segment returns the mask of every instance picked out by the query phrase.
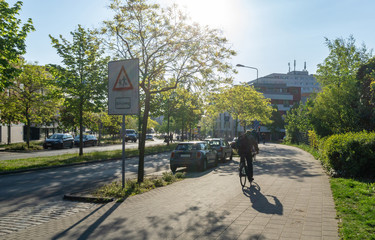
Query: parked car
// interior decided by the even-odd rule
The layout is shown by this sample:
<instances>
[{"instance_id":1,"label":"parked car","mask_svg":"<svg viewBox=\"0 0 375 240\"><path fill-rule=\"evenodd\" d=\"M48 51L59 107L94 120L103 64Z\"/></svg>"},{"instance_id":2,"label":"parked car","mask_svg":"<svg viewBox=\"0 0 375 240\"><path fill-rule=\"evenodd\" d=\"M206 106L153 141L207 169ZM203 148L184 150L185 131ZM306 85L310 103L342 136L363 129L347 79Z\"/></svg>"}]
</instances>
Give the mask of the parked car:
<instances>
[{"instance_id":1,"label":"parked car","mask_svg":"<svg viewBox=\"0 0 375 240\"><path fill-rule=\"evenodd\" d=\"M146 135L146 140L149 140L154 141L153 135L149 134Z\"/></svg>"},{"instance_id":2,"label":"parked car","mask_svg":"<svg viewBox=\"0 0 375 240\"><path fill-rule=\"evenodd\" d=\"M230 144L225 140L221 138L211 138L203 140L206 141L212 148L216 149L217 153L217 157L222 161L224 162L228 157L231 161L232 160L233 154L232 148Z\"/></svg>"},{"instance_id":3,"label":"parked car","mask_svg":"<svg viewBox=\"0 0 375 240\"><path fill-rule=\"evenodd\" d=\"M196 167L201 171L205 171L209 165L217 166L217 161L216 150L210 147L207 142L203 141L196 141L192 142L187 142L179 143L176 147L176 149L172 151L170 159L170 170L174 173L178 167Z\"/></svg>"},{"instance_id":4,"label":"parked car","mask_svg":"<svg viewBox=\"0 0 375 240\"><path fill-rule=\"evenodd\" d=\"M93 135L83 135L83 147L90 146L96 146L98 142L98 139ZM79 146L80 140L80 135L77 135L74 139L74 144L75 146Z\"/></svg>"},{"instance_id":5,"label":"parked car","mask_svg":"<svg viewBox=\"0 0 375 240\"><path fill-rule=\"evenodd\" d=\"M48 138L47 138L43 144L43 148L45 149L50 148L63 148L68 147L72 148L74 143L74 140L72 136L73 135L61 133L56 133L54 134Z\"/></svg>"},{"instance_id":6,"label":"parked car","mask_svg":"<svg viewBox=\"0 0 375 240\"><path fill-rule=\"evenodd\" d=\"M129 140L135 142L137 141L137 132L133 129L126 129L125 134L125 141L128 142Z\"/></svg>"}]
</instances>

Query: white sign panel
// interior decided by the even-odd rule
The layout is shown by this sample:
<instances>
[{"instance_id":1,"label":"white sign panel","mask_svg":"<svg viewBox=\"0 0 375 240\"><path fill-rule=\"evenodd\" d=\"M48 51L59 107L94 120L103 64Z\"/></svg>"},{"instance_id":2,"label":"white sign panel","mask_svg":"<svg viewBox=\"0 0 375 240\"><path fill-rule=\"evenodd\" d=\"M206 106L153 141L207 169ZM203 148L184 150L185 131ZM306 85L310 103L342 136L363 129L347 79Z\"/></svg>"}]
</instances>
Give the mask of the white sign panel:
<instances>
[{"instance_id":1,"label":"white sign panel","mask_svg":"<svg viewBox=\"0 0 375 240\"><path fill-rule=\"evenodd\" d=\"M128 59L130 60L113 61L108 63L108 115L135 115L139 114L139 59Z\"/></svg>"}]
</instances>

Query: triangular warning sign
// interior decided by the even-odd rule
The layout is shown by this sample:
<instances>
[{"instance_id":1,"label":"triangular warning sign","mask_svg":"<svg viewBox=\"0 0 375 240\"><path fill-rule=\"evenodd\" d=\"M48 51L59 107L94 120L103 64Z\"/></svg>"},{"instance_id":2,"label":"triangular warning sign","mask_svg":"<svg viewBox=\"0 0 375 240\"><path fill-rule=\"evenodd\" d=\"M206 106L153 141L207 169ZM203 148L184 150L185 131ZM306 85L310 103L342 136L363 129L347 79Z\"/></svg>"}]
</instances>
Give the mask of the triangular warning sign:
<instances>
[{"instance_id":1,"label":"triangular warning sign","mask_svg":"<svg viewBox=\"0 0 375 240\"><path fill-rule=\"evenodd\" d=\"M125 70L124 66L122 66L119 74L114 85L114 86L112 90L114 91L118 91L127 90L133 89L133 86Z\"/></svg>"}]
</instances>

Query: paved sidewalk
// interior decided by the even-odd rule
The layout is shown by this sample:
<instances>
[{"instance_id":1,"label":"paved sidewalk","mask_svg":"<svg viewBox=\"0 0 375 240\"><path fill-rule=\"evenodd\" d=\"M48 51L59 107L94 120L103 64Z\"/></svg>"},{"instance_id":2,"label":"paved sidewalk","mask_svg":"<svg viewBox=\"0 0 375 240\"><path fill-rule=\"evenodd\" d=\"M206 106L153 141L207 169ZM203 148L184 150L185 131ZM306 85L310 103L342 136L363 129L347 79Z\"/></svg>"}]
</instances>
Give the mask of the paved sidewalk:
<instances>
[{"instance_id":1,"label":"paved sidewalk","mask_svg":"<svg viewBox=\"0 0 375 240\"><path fill-rule=\"evenodd\" d=\"M111 203L103 205L62 218L51 221L0 237L0 239L263 239L339 239L337 231L338 223L328 178L323 171L319 162L310 155L296 148L273 144L260 145L261 152L254 165L255 181L251 187L241 188L237 172L238 159L203 173L195 173L192 177L180 182L139 195L129 198L122 203Z\"/></svg>"}]
</instances>

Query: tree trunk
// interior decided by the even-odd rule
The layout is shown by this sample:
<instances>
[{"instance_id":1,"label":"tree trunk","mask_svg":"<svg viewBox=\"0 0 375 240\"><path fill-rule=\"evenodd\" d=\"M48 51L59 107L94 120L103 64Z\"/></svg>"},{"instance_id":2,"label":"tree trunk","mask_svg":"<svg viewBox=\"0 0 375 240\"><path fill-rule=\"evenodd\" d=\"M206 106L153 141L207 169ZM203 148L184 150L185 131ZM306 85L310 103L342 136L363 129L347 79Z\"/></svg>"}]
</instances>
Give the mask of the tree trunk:
<instances>
[{"instance_id":1,"label":"tree trunk","mask_svg":"<svg viewBox=\"0 0 375 240\"><path fill-rule=\"evenodd\" d=\"M27 148L31 147L30 146L30 123L31 125L29 117L27 117L26 134L27 132L26 136L27 144Z\"/></svg>"},{"instance_id":2,"label":"tree trunk","mask_svg":"<svg viewBox=\"0 0 375 240\"><path fill-rule=\"evenodd\" d=\"M9 145L11 142L11 121L8 121L8 128L7 126L8 131L8 135L7 144Z\"/></svg>"},{"instance_id":3,"label":"tree trunk","mask_svg":"<svg viewBox=\"0 0 375 240\"><path fill-rule=\"evenodd\" d=\"M79 123L80 129L79 146L79 156L82 156L83 154L83 101L81 96L81 99L79 109Z\"/></svg>"},{"instance_id":4,"label":"tree trunk","mask_svg":"<svg viewBox=\"0 0 375 240\"><path fill-rule=\"evenodd\" d=\"M168 113L167 122L168 134L167 132L168 135L166 136L170 137L170 111L168 106ZM169 146L169 142L171 141L167 141L167 146ZM170 138L169 140L171 140Z\"/></svg>"},{"instance_id":5,"label":"tree trunk","mask_svg":"<svg viewBox=\"0 0 375 240\"><path fill-rule=\"evenodd\" d=\"M148 122L148 118L150 107L150 99L151 97L149 93L146 93L145 104L143 119L142 123L143 121L141 136L139 140L139 157L138 176L138 184L142 183L144 179L144 165L145 145L145 141L147 128Z\"/></svg>"},{"instance_id":6,"label":"tree trunk","mask_svg":"<svg viewBox=\"0 0 375 240\"><path fill-rule=\"evenodd\" d=\"M27 148L29 148L30 144L30 122L29 115L28 113L29 109L30 108L26 107L25 118L26 116L26 136Z\"/></svg>"},{"instance_id":7,"label":"tree trunk","mask_svg":"<svg viewBox=\"0 0 375 240\"><path fill-rule=\"evenodd\" d=\"M235 131L235 137L238 137L238 118L236 118Z\"/></svg>"}]
</instances>

